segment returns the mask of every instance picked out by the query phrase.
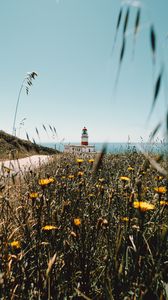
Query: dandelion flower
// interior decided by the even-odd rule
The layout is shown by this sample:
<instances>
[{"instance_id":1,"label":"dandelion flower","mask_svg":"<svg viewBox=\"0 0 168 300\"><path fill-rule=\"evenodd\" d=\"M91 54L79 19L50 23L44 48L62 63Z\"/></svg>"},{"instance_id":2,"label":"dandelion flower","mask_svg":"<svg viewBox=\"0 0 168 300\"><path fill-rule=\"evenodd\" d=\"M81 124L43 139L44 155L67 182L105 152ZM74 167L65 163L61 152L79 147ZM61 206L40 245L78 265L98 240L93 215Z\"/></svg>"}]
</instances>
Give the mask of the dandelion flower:
<instances>
[{"instance_id":1,"label":"dandelion flower","mask_svg":"<svg viewBox=\"0 0 168 300\"><path fill-rule=\"evenodd\" d=\"M128 222L129 220L129 218L127 217L121 217L121 221Z\"/></svg>"},{"instance_id":2,"label":"dandelion flower","mask_svg":"<svg viewBox=\"0 0 168 300\"><path fill-rule=\"evenodd\" d=\"M49 231L58 229L58 227L56 226L51 225L47 225L41 228L45 231Z\"/></svg>"},{"instance_id":3,"label":"dandelion flower","mask_svg":"<svg viewBox=\"0 0 168 300\"><path fill-rule=\"evenodd\" d=\"M92 164L93 164L94 160L95 159L89 159L88 162Z\"/></svg>"},{"instance_id":4,"label":"dandelion flower","mask_svg":"<svg viewBox=\"0 0 168 300\"><path fill-rule=\"evenodd\" d=\"M167 190L166 187L162 186L158 187L155 187L154 189L157 193L162 194L166 193Z\"/></svg>"},{"instance_id":5,"label":"dandelion flower","mask_svg":"<svg viewBox=\"0 0 168 300\"><path fill-rule=\"evenodd\" d=\"M69 179L73 179L74 177L75 176L71 174L69 175L68 176Z\"/></svg>"},{"instance_id":6,"label":"dandelion flower","mask_svg":"<svg viewBox=\"0 0 168 300\"><path fill-rule=\"evenodd\" d=\"M79 165L85 160L79 158L77 159L76 160Z\"/></svg>"},{"instance_id":7,"label":"dandelion flower","mask_svg":"<svg viewBox=\"0 0 168 300\"><path fill-rule=\"evenodd\" d=\"M163 206L167 206L168 205L168 201L160 201L160 205Z\"/></svg>"},{"instance_id":8,"label":"dandelion flower","mask_svg":"<svg viewBox=\"0 0 168 300\"><path fill-rule=\"evenodd\" d=\"M75 226L80 226L81 224L81 220L78 218L74 218L73 222Z\"/></svg>"},{"instance_id":9,"label":"dandelion flower","mask_svg":"<svg viewBox=\"0 0 168 300\"><path fill-rule=\"evenodd\" d=\"M133 202L133 207L138 209L142 212L144 212L150 210L154 210L155 208L155 206L154 205L144 201L137 201Z\"/></svg>"},{"instance_id":10,"label":"dandelion flower","mask_svg":"<svg viewBox=\"0 0 168 300\"><path fill-rule=\"evenodd\" d=\"M39 197L39 194L37 192L33 192L29 194L29 196L31 199L35 199Z\"/></svg>"},{"instance_id":11,"label":"dandelion flower","mask_svg":"<svg viewBox=\"0 0 168 300\"><path fill-rule=\"evenodd\" d=\"M39 181L39 185L44 186L54 182L55 181L54 178L51 177L51 178L40 179Z\"/></svg>"},{"instance_id":12,"label":"dandelion flower","mask_svg":"<svg viewBox=\"0 0 168 300\"><path fill-rule=\"evenodd\" d=\"M17 249L21 248L20 242L18 241L14 241L10 243L10 246L13 248Z\"/></svg>"},{"instance_id":13,"label":"dandelion flower","mask_svg":"<svg viewBox=\"0 0 168 300\"><path fill-rule=\"evenodd\" d=\"M130 165L127 169L129 171L133 171L134 169L134 167L133 169Z\"/></svg>"},{"instance_id":14,"label":"dandelion flower","mask_svg":"<svg viewBox=\"0 0 168 300\"><path fill-rule=\"evenodd\" d=\"M130 181L130 178L125 176L122 176L118 178L121 180L124 181Z\"/></svg>"},{"instance_id":15,"label":"dandelion flower","mask_svg":"<svg viewBox=\"0 0 168 300\"><path fill-rule=\"evenodd\" d=\"M80 177L83 176L84 172L80 171L79 171L77 175Z\"/></svg>"}]
</instances>

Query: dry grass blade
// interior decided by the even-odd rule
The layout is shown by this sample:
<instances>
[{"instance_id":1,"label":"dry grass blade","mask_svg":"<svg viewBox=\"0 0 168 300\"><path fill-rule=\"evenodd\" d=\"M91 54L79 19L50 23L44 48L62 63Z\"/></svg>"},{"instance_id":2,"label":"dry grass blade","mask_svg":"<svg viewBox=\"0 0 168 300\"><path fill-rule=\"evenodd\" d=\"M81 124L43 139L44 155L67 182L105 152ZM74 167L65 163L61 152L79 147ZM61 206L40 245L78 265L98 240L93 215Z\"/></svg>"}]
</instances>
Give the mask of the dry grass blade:
<instances>
[{"instance_id":1,"label":"dry grass blade","mask_svg":"<svg viewBox=\"0 0 168 300\"><path fill-rule=\"evenodd\" d=\"M28 141L30 141L28 133L26 131L26 136Z\"/></svg>"},{"instance_id":2,"label":"dry grass blade","mask_svg":"<svg viewBox=\"0 0 168 300\"><path fill-rule=\"evenodd\" d=\"M78 297L81 297L86 300L92 300L92 299L88 297L79 290L80 289L75 288L75 290L78 295Z\"/></svg>"},{"instance_id":3,"label":"dry grass blade","mask_svg":"<svg viewBox=\"0 0 168 300\"><path fill-rule=\"evenodd\" d=\"M119 28L121 21L122 13L123 9L121 7L118 15L118 16L116 28L114 42L112 52L113 53L117 38L117 36Z\"/></svg>"},{"instance_id":4,"label":"dry grass blade","mask_svg":"<svg viewBox=\"0 0 168 300\"><path fill-rule=\"evenodd\" d=\"M158 162L151 157L151 156L141 149L141 150L143 154L147 159L153 168L157 170L161 175L166 176L168 175L167 171L162 167L161 166Z\"/></svg>"},{"instance_id":5,"label":"dry grass blade","mask_svg":"<svg viewBox=\"0 0 168 300\"><path fill-rule=\"evenodd\" d=\"M121 63L123 59L125 50L125 46L126 42L125 41L125 37L123 37L123 40L121 49L119 62L121 65Z\"/></svg>"},{"instance_id":6,"label":"dry grass blade","mask_svg":"<svg viewBox=\"0 0 168 300\"><path fill-rule=\"evenodd\" d=\"M126 13L124 23L123 31L123 35L125 35L128 24L129 16L130 12L130 8L128 6Z\"/></svg>"},{"instance_id":7,"label":"dry grass blade","mask_svg":"<svg viewBox=\"0 0 168 300\"><path fill-rule=\"evenodd\" d=\"M136 18L135 21L134 31L134 35L135 37L139 29L140 19L141 11L140 7L137 12Z\"/></svg>"},{"instance_id":8,"label":"dry grass blade","mask_svg":"<svg viewBox=\"0 0 168 300\"><path fill-rule=\"evenodd\" d=\"M155 62L156 48L156 37L153 25L152 25L150 29L150 38L151 48L153 56L153 62Z\"/></svg>"},{"instance_id":9,"label":"dry grass blade","mask_svg":"<svg viewBox=\"0 0 168 300\"><path fill-rule=\"evenodd\" d=\"M40 141L40 137L39 132L37 128L37 126L35 129L38 137Z\"/></svg>"},{"instance_id":10,"label":"dry grass blade","mask_svg":"<svg viewBox=\"0 0 168 300\"><path fill-rule=\"evenodd\" d=\"M156 103L157 98L160 90L162 77L163 70L162 69L156 81L156 83L154 89L154 94L153 101L151 109L149 116L149 118L153 110Z\"/></svg>"},{"instance_id":11,"label":"dry grass blade","mask_svg":"<svg viewBox=\"0 0 168 300\"><path fill-rule=\"evenodd\" d=\"M117 32L119 28L121 20L122 14L122 8L120 8L120 9L117 22L116 31Z\"/></svg>"},{"instance_id":12,"label":"dry grass blade","mask_svg":"<svg viewBox=\"0 0 168 300\"><path fill-rule=\"evenodd\" d=\"M151 142L153 138L154 138L156 134L159 130L162 124L160 122L154 129L152 133L150 138L150 142Z\"/></svg>"},{"instance_id":13,"label":"dry grass blade","mask_svg":"<svg viewBox=\"0 0 168 300\"><path fill-rule=\"evenodd\" d=\"M102 163L103 158L106 153L107 149L107 144L104 144L101 152L98 154L93 167L93 174L96 174Z\"/></svg>"},{"instance_id":14,"label":"dry grass blade","mask_svg":"<svg viewBox=\"0 0 168 300\"><path fill-rule=\"evenodd\" d=\"M51 257L48 263L48 266L46 272L46 277L48 278L50 274L51 271L56 259L56 254L54 254L52 258Z\"/></svg>"}]
</instances>

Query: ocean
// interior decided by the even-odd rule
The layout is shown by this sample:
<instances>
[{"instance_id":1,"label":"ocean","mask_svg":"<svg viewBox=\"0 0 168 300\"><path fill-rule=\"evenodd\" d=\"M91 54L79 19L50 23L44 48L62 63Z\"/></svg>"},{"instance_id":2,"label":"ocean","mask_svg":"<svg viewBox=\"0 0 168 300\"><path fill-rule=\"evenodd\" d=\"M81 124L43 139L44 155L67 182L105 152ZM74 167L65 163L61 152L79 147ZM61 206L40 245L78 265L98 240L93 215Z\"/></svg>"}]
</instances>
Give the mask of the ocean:
<instances>
[{"instance_id":1,"label":"ocean","mask_svg":"<svg viewBox=\"0 0 168 300\"><path fill-rule=\"evenodd\" d=\"M146 152L161 154L161 153L165 153L168 151L168 147L167 143L161 142L163 143L106 143L106 152L109 153L117 154L118 153L126 153L132 151L140 152L142 150L141 149ZM59 151L63 152L64 150L64 144L62 143L43 143L40 145L56 149ZM95 148L96 152L100 152L102 150L104 143L99 143L90 143L91 145L95 145ZM78 143L71 143L75 145L80 144Z\"/></svg>"}]
</instances>

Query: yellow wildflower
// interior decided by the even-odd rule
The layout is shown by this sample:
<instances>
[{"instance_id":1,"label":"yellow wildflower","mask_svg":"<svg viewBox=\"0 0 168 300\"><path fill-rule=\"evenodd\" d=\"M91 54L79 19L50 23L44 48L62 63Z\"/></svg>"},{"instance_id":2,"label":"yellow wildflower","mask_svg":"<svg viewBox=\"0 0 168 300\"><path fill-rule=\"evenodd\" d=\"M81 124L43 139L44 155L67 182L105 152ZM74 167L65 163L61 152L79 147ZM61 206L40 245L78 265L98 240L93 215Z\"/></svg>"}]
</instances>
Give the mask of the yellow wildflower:
<instances>
[{"instance_id":1,"label":"yellow wildflower","mask_svg":"<svg viewBox=\"0 0 168 300\"><path fill-rule=\"evenodd\" d=\"M145 212L146 211L155 209L155 206L154 205L144 201L136 201L134 202L133 203L133 207L138 209L142 212Z\"/></svg>"},{"instance_id":2,"label":"yellow wildflower","mask_svg":"<svg viewBox=\"0 0 168 300\"><path fill-rule=\"evenodd\" d=\"M81 224L81 220L78 218L74 218L74 220L73 221L75 226L80 226Z\"/></svg>"},{"instance_id":3,"label":"yellow wildflower","mask_svg":"<svg viewBox=\"0 0 168 300\"><path fill-rule=\"evenodd\" d=\"M158 187L155 187L154 189L157 193L162 194L166 193L167 190L166 187L162 186Z\"/></svg>"},{"instance_id":4,"label":"yellow wildflower","mask_svg":"<svg viewBox=\"0 0 168 300\"><path fill-rule=\"evenodd\" d=\"M75 176L71 174L69 175L68 176L69 179L73 179L74 177Z\"/></svg>"},{"instance_id":5,"label":"yellow wildflower","mask_svg":"<svg viewBox=\"0 0 168 300\"><path fill-rule=\"evenodd\" d=\"M31 199L35 199L39 197L39 194L37 192L33 192L29 194L29 196Z\"/></svg>"},{"instance_id":6,"label":"yellow wildflower","mask_svg":"<svg viewBox=\"0 0 168 300\"><path fill-rule=\"evenodd\" d=\"M80 177L83 176L84 172L80 171L79 171L77 175Z\"/></svg>"},{"instance_id":7,"label":"yellow wildflower","mask_svg":"<svg viewBox=\"0 0 168 300\"><path fill-rule=\"evenodd\" d=\"M20 242L18 241L14 241L10 243L10 246L13 248L17 249L21 248Z\"/></svg>"},{"instance_id":8,"label":"yellow wildflower","mask_svg":"<svg viewBox=\"0 0 168 300\"><path fill-rule=\"evenodd\" d=\"M127 169L129 171L133 171L134 169L134 167L133 169L130 165Z\"/></svg>"},{"instance_id":9,"label":"yellow wildflower","mask_svg":"<svg viewBox=\"0 0 168 300\"><path fill-rule=\"evenodd\" d=\"M93 164L94 160L95 159L89 159L88 162L92 164Z\"/></svg>"},{"instance_id":10,"label":"yellow wildflower","mask_svg":"<svg viewBox=\"0 0 168 300\"><path fill-rule=\"evenodd\" d=\"M46 231L55 230L59 228L56 226L51 225L47 225L41 228Z\"/></svg>"},{"instance_id":11,"label":"yellow wildflower","mask_svg":"<svg viewBox=\"0 0 168 300\"><path fill-rule=\"evenodd\" d=\"M54 182L55 181L54 178L51 177L51 178L40 179L39 181L39 185L44 186Z\"/></svg>"},{"instance_id":12,"label":"yellow wildflower","mask_svg":"<svg viewBox=\"0 0 168 300\"><path fill-rule=\"evenodd\" d=\"M167 206L168 205L168 201L160 201L160 205L163 206Z\"/></svg>"},{"instance_id":13,"label":"yellow wildflower","mask_svg":"<svg viewBox=\"0 0 168 300\"><path fill-rule=\"evenodd\" d=\"M128 222L129 220L129 218L127 217L121 217L121 221Z\"/></svg>"},{"instance_id":14,"label":"yellow wildflower","mask_svg":"<svg viewBox=\"0 0 168 300\"><path fill-rule=\"evenodd\" d=\"M130 178L125 176L121 176L120 178L119 176L120 180L125 181L130 181Z\"/></svg>"}]
</instances>

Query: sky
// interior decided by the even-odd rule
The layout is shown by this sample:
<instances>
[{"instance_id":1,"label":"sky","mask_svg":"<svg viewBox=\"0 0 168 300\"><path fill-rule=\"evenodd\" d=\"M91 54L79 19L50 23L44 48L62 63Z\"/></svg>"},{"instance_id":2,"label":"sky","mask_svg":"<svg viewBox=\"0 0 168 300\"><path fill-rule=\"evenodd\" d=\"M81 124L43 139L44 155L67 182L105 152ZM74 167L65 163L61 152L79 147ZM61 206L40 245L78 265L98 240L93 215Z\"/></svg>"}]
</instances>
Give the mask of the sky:
<instances>
[{"instance_id":1,"label":"sky","mask_svg":"<svg viewBox=\"0 0 168 300\"><path fill-rule=\"evenodd\" d=\"M87 126L90 142L127 142L129 137L131 142L147 141L152 131L160 121L164 123L165 114L167 107L167 84L166 67L168 56L168 21L167 17L168 7L168 0L125 1L113 0L17 0L0 0L0 102L1 106L0 115L0 129L12 134L13 123L16 105L21 85L27 73L35 71L38 75L29 89L29 95L26 94L26 85L21 91L16 121L16 135L25 139L28 132L29 138L39 142L35 128L37 128L40 136L40 142L55 142L63 141L67 143L80 141L82 127ZM116 81L122 44L124 19L129 3L130 5L130 14L125 38L126 46L120 70L118 81ZM161 86L153 112L148 121L148 117L153 99L153 89L160 71L164 64L164 71ZM155 64L153 63L150 42L150 28L153 23L156 36L156 51ZM134 38L133 34L135 18L137 11L137 6L141 8L140 28L134 45ZM121 7L124 9L115 45L114 40L118 15ZM160 141L164 136L164 125L157 136ZM52 135L49 125L56 128L57 136ZM43 124L48 132L44 131Z\"/></svg>"}]
</instances>

